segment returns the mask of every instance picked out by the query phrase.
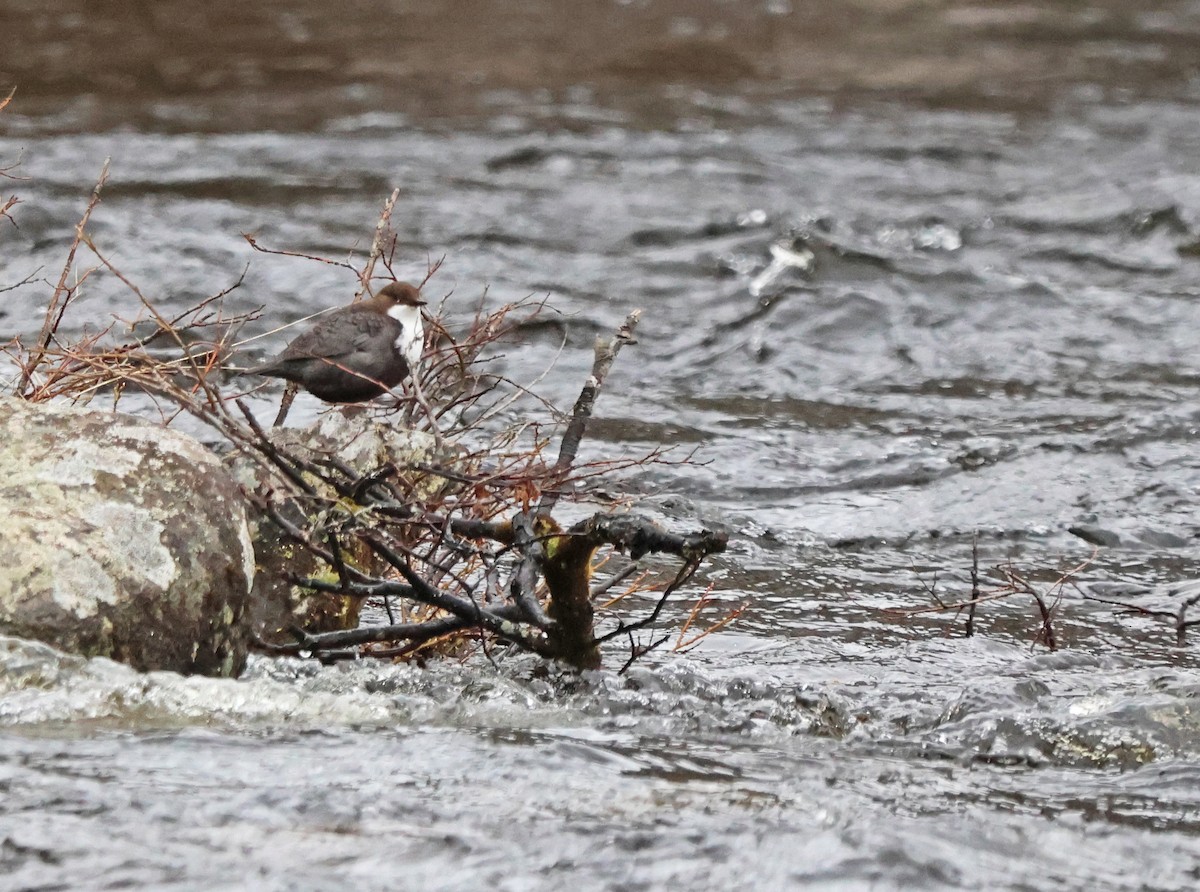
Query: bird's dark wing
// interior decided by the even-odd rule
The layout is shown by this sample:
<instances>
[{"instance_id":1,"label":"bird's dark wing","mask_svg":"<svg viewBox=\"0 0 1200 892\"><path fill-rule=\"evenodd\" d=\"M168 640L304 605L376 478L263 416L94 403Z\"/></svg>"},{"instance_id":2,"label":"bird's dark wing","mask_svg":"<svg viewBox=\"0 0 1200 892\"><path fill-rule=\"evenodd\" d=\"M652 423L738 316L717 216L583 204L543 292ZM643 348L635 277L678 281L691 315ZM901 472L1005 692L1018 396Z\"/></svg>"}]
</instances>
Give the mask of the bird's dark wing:
<instances>
[{"instance_id":1,"label":"bird's dark wing","mask_svg":"<svg viewBox=\"0 0 1200 892\"><path fill-rule=\"evenodd\" d=\"M337 312L291 342L279 357L280 361L307 358L342 359L359 352L371 349L380 342L389 344L400 334L401 328L399 322L387 316L372 312L365 312L350 309Z\"/></svg>"}]
</instances>

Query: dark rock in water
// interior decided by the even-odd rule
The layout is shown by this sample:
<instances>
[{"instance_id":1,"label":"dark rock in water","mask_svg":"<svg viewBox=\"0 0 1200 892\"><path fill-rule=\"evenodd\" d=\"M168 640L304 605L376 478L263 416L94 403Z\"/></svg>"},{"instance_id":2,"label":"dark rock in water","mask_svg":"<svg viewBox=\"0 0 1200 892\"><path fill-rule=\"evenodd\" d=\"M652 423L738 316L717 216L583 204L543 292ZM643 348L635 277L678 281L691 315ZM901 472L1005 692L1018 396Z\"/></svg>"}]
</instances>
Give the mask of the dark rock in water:
<instances>
[{"instance_id":1,"label":"dark rock in water","mask_svg":"<svg viewBox=\"0 0 1200 892\"><path fill-rule=\"evenodd\" d=\"M1108 547L1120 547L1130 549L1147 549L1157 551L1165 549L1186 548L1193 543L1184 536L1169 531L1143 527L1135 527L1121 530L1109 529L1092 524L1080 524L1068 528L1068 532L1093 545Z\"/></svg>"},{"instance_id":2,"label":"dark rock in water","mask_svg":"<svg viewBox=\"0 0 1200 892\"><path fill-rule=\"evenodd\" d=\"M5 509L0 514L0 633L41 640L66 651L121 660L139 669L236 676L245 664L247 641L242 620L256 569L240 490L216 458L190 437L122 414L0 399L0 495Z\"/></svg>"},{"instance_id":3,"label":"dark rock in water","mask_svg":"<svg viewBox=\"0 0 1200 892\"><path fill-rule=\"evenodd\" d=\"M1104 547L1119 547L1122 543L1120 535L1116 532L1088 524L1080 524L1068 528L1068 532L1091 544Z\"/></svg>"},{"instance_id":4,"label":"dark rock in water","mask_svg":"<svg viewBox=\"0 0 1200 892\"><path fill-rule=\"evenodd\" d=\"M336 581L336 573L315 555L289 538L270 516L251 510L250 528L258 569L246 624L256 637L270 644L295 643L294 629L318 633L357 627L362 599L331 593L315 592L294 584L294 578L315 577ZM372 421L368 413L351 410L325 413L311 428L288 428L272 430L269 435L276 448L318 465L333 458L361 474L368 474L388 464L399 466L437 462L435 439L427 433L392 427ZM235 452L227 458L232 474L246 491L265 497L278 486L258 464ZM387 570L380 559L349 537L343 544L347 560L361 569L382 574ZM309 522L304 510L311 510L311 504L296 501L277 504L287 521L302 528ZM435 475L417 475L412 485L418 492L443 485L445 480ZM338 494L316 478L309 481L326 497L336 502Z\"/></svg>"}]
</instances>

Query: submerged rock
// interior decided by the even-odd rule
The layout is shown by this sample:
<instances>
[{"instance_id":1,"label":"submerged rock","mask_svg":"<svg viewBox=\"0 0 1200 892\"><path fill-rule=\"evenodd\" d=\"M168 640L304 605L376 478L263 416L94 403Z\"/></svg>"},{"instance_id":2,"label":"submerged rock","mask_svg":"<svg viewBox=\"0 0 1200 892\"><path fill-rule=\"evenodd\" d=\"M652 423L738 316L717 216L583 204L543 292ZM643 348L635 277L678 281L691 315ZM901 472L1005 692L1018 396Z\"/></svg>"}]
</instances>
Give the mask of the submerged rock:
<instances>
[{"instance_id":1,"label":"submerged rock","mask_svg":"<svg viewBox=\"0 0 1200 892\"><path fill-rule=\"evenodd\" d=\"M244 666L248 640L242 621L256 570L242 497L234 480L205 448L188 436L126 415L0 398L0 617L0 633L41 640L67 651L119 660L142 670L162 669L211 675L237 675Z\"/></svg>"}]
</instances>

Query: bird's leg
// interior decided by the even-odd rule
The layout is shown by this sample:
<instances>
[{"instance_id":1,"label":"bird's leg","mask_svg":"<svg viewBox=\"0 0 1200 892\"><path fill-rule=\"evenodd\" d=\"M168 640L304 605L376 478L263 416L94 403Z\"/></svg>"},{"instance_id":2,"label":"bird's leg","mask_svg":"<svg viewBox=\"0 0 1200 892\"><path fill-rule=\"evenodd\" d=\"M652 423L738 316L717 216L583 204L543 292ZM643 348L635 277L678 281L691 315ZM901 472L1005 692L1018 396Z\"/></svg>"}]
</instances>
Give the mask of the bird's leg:
<instances>
[{"instance_id":1,"label":"bird's leg","mask_svg":"<svg viewBox=\"0 0 1200 892\"><path fill-rule=\"evenodd\" d=\"M288 382L276 417L272 425L274 429L282 426L295 399L298 392L298 385L292 382Z\"/></svg>"}]
</instances>

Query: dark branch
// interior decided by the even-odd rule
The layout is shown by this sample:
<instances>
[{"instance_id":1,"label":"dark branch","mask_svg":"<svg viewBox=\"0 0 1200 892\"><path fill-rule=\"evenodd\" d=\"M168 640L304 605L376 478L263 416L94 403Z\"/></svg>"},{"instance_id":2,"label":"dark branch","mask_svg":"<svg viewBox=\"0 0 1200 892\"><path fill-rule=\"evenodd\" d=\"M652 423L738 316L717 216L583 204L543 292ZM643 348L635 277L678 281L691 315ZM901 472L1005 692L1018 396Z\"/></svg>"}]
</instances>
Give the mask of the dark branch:
<instances>
[{"instance_id":1,"label":"dark branch","mask_svg":"<svg viewBox=\"0 0 1200 892\"><path fill-rule=\"evenodd\" d=\"M610 341L597 337L593 369L574 406L571 419L563 436L558 457L554 467L557 479L562 481L574 463L596 400L615 359L622 346L627 343L636 343L634 332L640 318L641 310L633 310ZM544 492L536 514L550 514L558 500L559 494L557 486Z\"/></svg>"},{"instance_id":2,"label":"dark branch","mask_svg":"<svg viewBox=\"0 0 1200 892\"><path fill-rule=\"evenodd\" d=\"M510 595L520 611L524 620L542 629L548 628L551 622L535 596L538 569L544 561L543 547L533 531L533 521L528 511L524 511L513 521L514 547L520 555L509 586Z\"/></svg>"},{"instance_id":3,"label":"dark branch","mask_svg":"<svg viewBox=\"0 0 1200 892\"><path fill-rule=\"evenodd\" d=\"M298 629L293 631L297 638L297 644L284 646L294 653L303 651L317 652L372 643L405 641L414 642L423 642L472 627L474 623L457 616L444 616L432 620L352 629L313 635ZM515 618L515 611L510 608L502 608L494 612L499 616L506 618Z\"/></svg>"}]
</instances>

